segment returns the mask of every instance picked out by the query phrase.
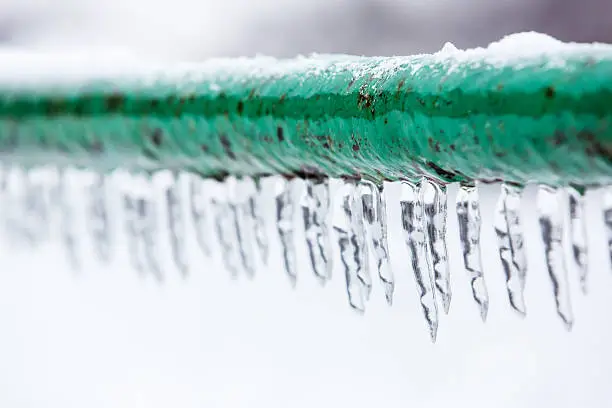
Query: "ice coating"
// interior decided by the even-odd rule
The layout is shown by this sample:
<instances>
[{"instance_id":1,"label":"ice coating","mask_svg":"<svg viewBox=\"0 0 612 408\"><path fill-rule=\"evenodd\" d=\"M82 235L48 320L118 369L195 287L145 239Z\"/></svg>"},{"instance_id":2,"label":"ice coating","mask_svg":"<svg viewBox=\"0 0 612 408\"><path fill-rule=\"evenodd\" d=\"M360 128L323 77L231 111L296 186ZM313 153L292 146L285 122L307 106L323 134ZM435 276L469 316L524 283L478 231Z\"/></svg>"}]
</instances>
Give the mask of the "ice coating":
<instances>
[{"instance_id":1,"label":"ice coating","mask_svg":"<svg viewBox=\"0 0 612 408\"><path fill-rule=\"evenodd\" d=\"M305 179L305 195L302 201L302 210L307 249L313 271L316 277L323 283L331 279L333 266L331 246L328 226L331 221L331 201L329 183L328 179Z\"/></svg>"},{"instance_id":2,"label":"ice coating","mask_svg":"<svg viewBox=\"0 0 612 408\"><path fill-rule=\"evenodd\" d=\"M538 203L539 221L544 244L548 271L551 281L558 315L560 316L568 330L571 330L573 323L573 314L570 299L570 292L564 258L563 243L563 232L564 214L560 205L563 198L563 189L557 189L549 186L541 185L538 190Z\"/></svg>"},{"instance_id":3,"label":"ice coating","mask_svg":"<svg viewBox=\"0 0 612 408\"><path fill-rule=\"evenodd\" d=\"M494 226L498 239L499 252L502 265L506 279L506 283L509 300L513 309L523 316L526 314L526 310L523 293L525 284L526 272L527 267L525 249L523 245L523 236L520 224L520 205L522 193L522 188L508 184L502 182L501 191L495 211Z\"/></svg>"},{"instance_id":4,"label":"ice coating","mask_svg":"<svg viewBox=\"0 0 612 408\"><path fill-rule=\"evenodd\" d=\"M362 180L359 185L359 191L363 208L363 213L367 235L371 245L380 280L384 288L385 296L388 303L392 305L394 286L394 279L390 264L387 236L386 207L386 202L382 185L378 186L369 181Z\"/></svg>"},{"instance_id":5,"label":"ice coating","mask_svg":"<svg viewBox=\"0 0 612 408\"><path fill-rule=\"evenodd\" d=\"M479 196L477 186L472 183L467 184L462 183L457 194L456 203L456 210L459 228L460 244L465 268L469 274L472 291L472 296L479 307L482 320L485 321L487 316L489 301L488 292L483 273L480 248L480 238L481 222Z\"/></svg>"},{"instance_id":6,"label":"ice coating","mask_svg":"<svg viewBox=\"0 0 612 408\"><path fill-rule=\"evenodd\" d=\"M423 204L420 191L422 187L420 184L416 184L406 181L401 181L401 194L400 201L402 226L406 243L409 251L410 259L410 264L417 286L417 292L432 342L436 340L438 325L438 309L436 301L436 295L434 283L433 272L428 264L427 255L427 247L426 234L424 226L424 213Z\"/></svg>"}]
</instances>

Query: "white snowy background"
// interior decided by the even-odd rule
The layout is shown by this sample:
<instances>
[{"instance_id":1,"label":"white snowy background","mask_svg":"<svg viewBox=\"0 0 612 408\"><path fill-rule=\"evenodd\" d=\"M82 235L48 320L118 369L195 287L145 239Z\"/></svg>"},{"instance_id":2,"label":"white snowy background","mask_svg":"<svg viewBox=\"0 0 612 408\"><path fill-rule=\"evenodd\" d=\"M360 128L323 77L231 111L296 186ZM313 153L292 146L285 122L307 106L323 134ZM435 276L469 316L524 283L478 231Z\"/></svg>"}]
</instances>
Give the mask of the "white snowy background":
<instances>
[{"instance_id":1,"label":"white snowy background","mask_svg":"<svg viewBox=\"0 0 612 408\"><path fill-rule=\"evenodd\" d=\"M523 214L529 265L526 293L528 316L523 321L509 308L492 225L492 211L499 187L487 186L483 194L483 259L491 302L487 324L481 322L459 254L456 216L451 211L448 238L453 295L450 315L442 317L436 345L430 344L400 231L397 186L390 186L388 202L392 264L397 282L394 307L386 307L381 288L376 286L365 316L358 316L348 308L338 261L332 282L322 289L310 272L304 246L299 246L299 276L296 290L291 288L280 266L278 245L273 247L271 267L258 271L257 278L232 280L217 258L201 258L190 242L192 257L190 278L182 279L167 257L165 282L139 276L129 268L124 237L116 237L115 260L109 268L94 263L82 211L73 214L81 230L78 242L87 258L82 272L70 271L59 242L31 251L17 248L5 240L0 247L0 407L373 407L425 406L430 407L612 407L612 319L612 275L602 225L599 193L592 193L587 204L591 268L589 297L580 294L577 273L570 262L568 268L576 324L568 334L556 314L536 218L533 186L528 189ZM133 52L173 59L200 59L208 56L269 54L286 55L313 51L388 54L438 50L446 40L462 46L483 45L511 32L537 28L566 40L612 40L605 1L566 2L526 1L486 2L474 0L451 1L309 1L248 0L148 2L139 0L97 2L73 0L0 0L0 37L7 45L46 48L122 47ZM449 207L452 211L456 187L451 186Z\"/></svg>"}]
</instances>

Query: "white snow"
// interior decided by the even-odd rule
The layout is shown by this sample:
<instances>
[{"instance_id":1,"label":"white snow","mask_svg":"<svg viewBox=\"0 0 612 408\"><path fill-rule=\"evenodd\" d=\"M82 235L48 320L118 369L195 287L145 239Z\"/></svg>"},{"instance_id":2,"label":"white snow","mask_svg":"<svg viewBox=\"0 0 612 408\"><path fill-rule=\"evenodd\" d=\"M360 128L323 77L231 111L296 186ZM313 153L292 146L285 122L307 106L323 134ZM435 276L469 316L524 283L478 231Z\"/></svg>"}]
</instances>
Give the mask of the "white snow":
<instances>
[{"instance_id":1,"label":"white snow","mask_svg":"<svg viewBox=\"0 0 612 408\"><path fill-rule=\"evenodd\" d=\"M564 43L544 34L528 32L508 36L483 48L461 50L447 42L439 52L429 55L366 58L357 56L316 54L287 59L260 56L252 58L222 58L199 62L171 63L133 54L125 49L93 50L64 49L60 51L30 51L23 49L12 49L0 50L0 84L6 87L29 86L38 86L42 84L80 84L88 81L101 79L120 80L136 79L142 82L161 80L177 82L223 79L236 79L254 77L269 77L294 73L315 74L319 72L342 72L349 70L355 78L368 74L375 78L390 75L401 66L414 72L426 64L446 63L449 72L461 64L484 63L501 67L510 65L518 67L536 60L542 60L550 66L562 66L568 58L589 57L595 60L612 59L612 46L605 44L590 44ZM217 92L222 89L213 82L210 91Z\"/></svg>"},{"instance_id":2,"label":"white snow","mask_svg":"<svg viewBox=\"0 0 612 408\"><path fill-rule=\"evenodd\" d=\"M434 54L439 60L449 59L459 62L485 62L495 65L503 66L512 64L518 66L535 58L546 58L549 65L562 65L567 58L585 56L591 57L595 59L612 58L612 45L600 43L587 44L575 43L565 43L545 34L534 32L524 32L510 35L490 44L486 47L462 50L457 48L451 43L446 43L440 51Z\"/></svg>"}]
</instances>

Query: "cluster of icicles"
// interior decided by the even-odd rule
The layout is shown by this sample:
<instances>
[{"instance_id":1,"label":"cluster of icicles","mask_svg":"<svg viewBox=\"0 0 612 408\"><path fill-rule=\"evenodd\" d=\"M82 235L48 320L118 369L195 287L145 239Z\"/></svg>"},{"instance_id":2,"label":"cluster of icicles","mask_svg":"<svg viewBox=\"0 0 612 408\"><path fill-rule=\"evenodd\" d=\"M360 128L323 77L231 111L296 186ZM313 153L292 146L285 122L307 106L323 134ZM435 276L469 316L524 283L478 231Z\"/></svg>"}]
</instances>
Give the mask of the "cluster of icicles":
<instances>
[{"instance_id":1,"label":"cluster of icicles","mask_svg":"<svg viewBox=\"0 0 612 408\"><path fill-rule=\"evenodd\" d=\"M203 178L187 173L172 174L166 171L162 202L150 192L153 181L150 176L121 173L130 180L130 187L119 192L122 210L121 225L126 236L130 262L136 270L162 278L157 230L167 228L171 257L178 270L186 275L190 267L184 245L187 228L193 228L198 246L205 255L220 253L226 269L234 276L244 273L252 277L259 263L268 264L270 239L263 214L266 206L274 205L275 228L280 244L283 268L292 283L296 283L297 271L294 216L302 220L310 266L316 277L324 283L332 277L333 241L338 244L350 307L362 313L374 283L368 262L371 256L388 303L393 303L394 277L390 265L387 237L386 204L383 187L365 180L344 180L338 192L332 192L329 179L309 179L273 177L271 201L269 192L264 193L261 179L227 177L224 181ZM81 190L75 191L71 179L75 173L87 175L85 203L86 220L97 257L107 263L111 257L112 223L116 219L108 205L109 185L118 174L102 175L75 170L39 169L26 171L17 167L3 167L1 175L1 187L4 226L13 239L22 239L34 245L43 235L53 209L58 209L61 238L72 266L79 268L78 236L73 215L75 202L83 202ZM447 260L446 235L447 201L445 185L424 178L416 182L401 181L401 226L409 255L408 267L414 276L420 303L431 337L435 341L439 318L438 303L448 312L451 300L450 272ZM575 189L540 186L538 193L538 211L548 270L552 284L558 313L569 330L573 321L562 240L564 219L562 200L569 198L571 257L578 267L582 289L586 291L587 261L583 194ZM522 187L502 183L494 223L510 304L520 314L526 314L523 293L526 277L526 258L519 216ZM456 210L463 261L470 278L473 297L479 308L482 319L486 319L489 301L480 254L480 237L481 221L477 186L473 183L460 184L456 202ZM612 254L612 192L607 192L604 205L604 220ZM333 218L332 203L338 203L342 216ZM160 226L157 214L165 210L166 226Z\"/></svg>"}]
</instances>

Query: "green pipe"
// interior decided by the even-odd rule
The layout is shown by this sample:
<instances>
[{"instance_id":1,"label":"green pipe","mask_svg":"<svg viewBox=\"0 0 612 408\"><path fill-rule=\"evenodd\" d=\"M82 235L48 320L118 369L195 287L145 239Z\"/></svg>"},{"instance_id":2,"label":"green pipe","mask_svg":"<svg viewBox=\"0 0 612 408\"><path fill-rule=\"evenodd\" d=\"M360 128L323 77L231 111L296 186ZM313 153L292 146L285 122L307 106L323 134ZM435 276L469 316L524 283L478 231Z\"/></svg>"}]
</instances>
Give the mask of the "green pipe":
<instances>
[{"instance_id":1,"label":"green pipe","mask_svg":"<svg viewBox=\"0 0 612 408\"><path fill-rule=\"evenodd\" d=\"M139 171L170 169L194 171L208 177L222 177L227 174L259 176L273 174L368 178L374 181L412 179L425 175L443 181L501 180L521 184L533 181L554 185L592 186L612 183L612 47L575 46L552 59L550 53L506 60L487 55L481 59L437 54L390 58L343 57L316 57L284 61L266 59L211 61L198 65L127 71L121 75L93 74L84 79L62 79L62 72L44 72L45 81L0 81L0 161L28 167L44 165L73 166L105 172L119 167Z\"/></svg>"}]
</instances>

